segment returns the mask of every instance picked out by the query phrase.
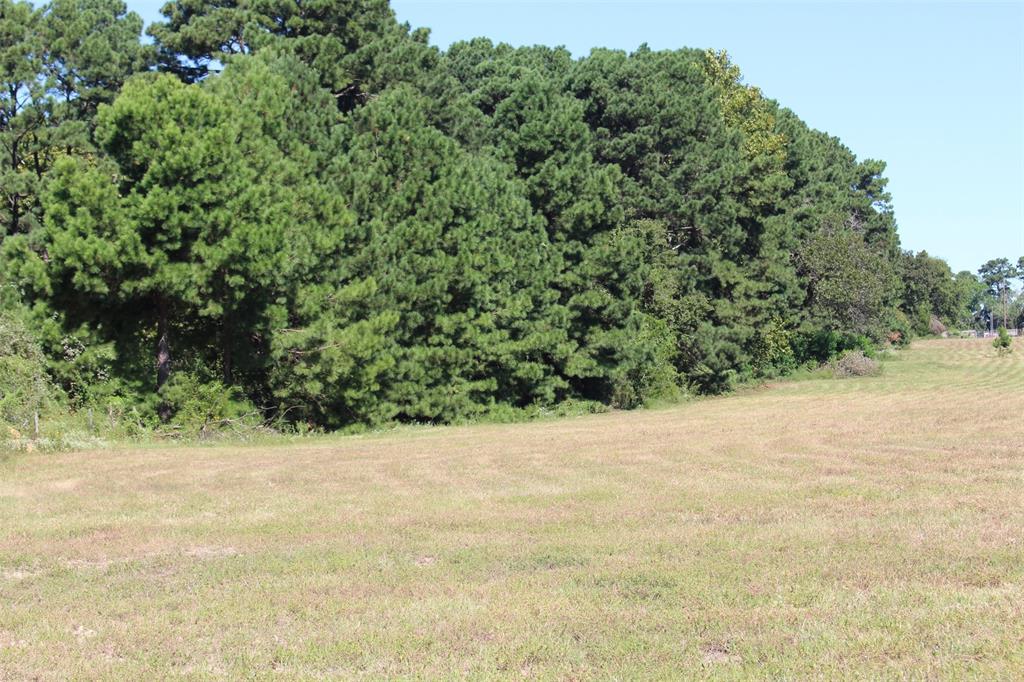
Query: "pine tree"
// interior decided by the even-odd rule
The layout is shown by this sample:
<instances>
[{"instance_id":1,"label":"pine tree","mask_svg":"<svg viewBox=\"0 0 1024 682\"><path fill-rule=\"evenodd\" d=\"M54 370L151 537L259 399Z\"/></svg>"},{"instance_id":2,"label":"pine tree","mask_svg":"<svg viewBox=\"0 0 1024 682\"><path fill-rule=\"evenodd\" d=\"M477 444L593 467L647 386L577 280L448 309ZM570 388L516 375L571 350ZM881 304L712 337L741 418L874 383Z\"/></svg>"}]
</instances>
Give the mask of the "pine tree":
<instances>
[{"instance_id":1,"label":"pine tree","mask_svg":"<svg viewBox=\"0 0 1024 682\"><path fill-rule=\"evenodd\" d=\"M113 105L100 108L96 135L110 159L100 164L73 158L59 160L46 202L55 295L75 301L80 314L90 310L100 324L126 328L128 335L153 334L156 348L156 390L166 383L172 368L171 344L206 349L211 338L220 338L220 362L226 382L230 382L234 345L233 319L240 317L252 326L249 307L266 292L282 269L287 219L286 188L273 180L281 161L263 136L250 134L256 122L207 89L184 85L169 76L146 75L131 79Z\"/></svg>"},{"instance_id":2,"label":"pine tree","mask_svg":"<svg viewBox=\"0 0 1024 682\"><path fill-rule=\"evenodd\" d=\"M559 383L546 358L557 351L561 333L545 311L551 300L548 284L554 255L547 249L542 228L503 164L463 152L454 141L427 123L422 102L413 90L405 86L385 93L352 114L345 169L339 174L341 186L368 237L359 271L378 282L376 309L397 311L399 319L392 336L397 356L385 392L397 416L408 419L447 419L474 414L499 401L517 404L552 400Z\"/></svg>"}]
</instances>

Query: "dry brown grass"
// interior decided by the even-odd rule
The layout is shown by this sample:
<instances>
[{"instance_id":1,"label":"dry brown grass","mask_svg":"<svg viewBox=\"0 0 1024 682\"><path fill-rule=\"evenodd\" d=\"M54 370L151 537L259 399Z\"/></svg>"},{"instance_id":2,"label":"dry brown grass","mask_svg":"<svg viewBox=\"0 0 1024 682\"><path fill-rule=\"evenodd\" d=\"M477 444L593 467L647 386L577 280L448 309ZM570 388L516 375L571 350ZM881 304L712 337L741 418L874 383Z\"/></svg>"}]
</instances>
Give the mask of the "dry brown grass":
<instances>
[{"instance_id":1,"label":"dry brown grass","mask_svg":"<svg viewBox=\"0 0 1024 682\"><path fill-rule=\"evenodd\" d=\"M662 410L619 413L521 425L402 430L382 435L328 439L284 447L125 450L17 457L0 465L0 678L382 678L429 678L930 677L1014 678L1024 676L1024 351L999 359L988 341L921 341L873 378L792 382Z\"/></svg>"}]
</instances>

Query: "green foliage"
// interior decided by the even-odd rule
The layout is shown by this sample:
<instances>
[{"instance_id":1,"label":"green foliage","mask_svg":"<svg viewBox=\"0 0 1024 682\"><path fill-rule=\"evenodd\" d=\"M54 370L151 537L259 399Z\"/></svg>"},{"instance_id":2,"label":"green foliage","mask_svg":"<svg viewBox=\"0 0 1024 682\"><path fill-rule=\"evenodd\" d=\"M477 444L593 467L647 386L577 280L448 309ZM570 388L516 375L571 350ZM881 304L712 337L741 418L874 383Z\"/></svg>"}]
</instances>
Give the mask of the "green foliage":
<instances>
[{"instance_id":1,"label":"green foliage","mask_svg":"<svg viewBox=\"0 0 1024 682\"><path fill-rule=\"evenodd\" d=\"M732 63L726 51L706 50L704 54L704 66L709 82L719 89L719 98L722 115L730 127L741 130L743 134L743 151L746 158L766 165L772 163L781 173L781 167L786 157L786 136L777 130L774 112L770 103L764 99L758 88L743 85L739 67Z\"/></svg>"},{"instance_id":2,"label":"green foliage","mask_svg":"<svg viewBox=\"0 0 1024 682\"><path fill-rule=\"evenodd\" d=\"M43 210L41 200L47 173L60 158L89 155L95 152L91 137L93 118L99 104L112 101L127 77L150 66L153 49L138 42L143 22L137 14L129 13L121 0L56 0L38 9L28 2L0 0L0 150L0 241L7 235L28 235L41 226Z\"/></svg>"},{"instance_id":3,"label":"green foliage","mask_svg":"<svg viewBox=\"0 0 1024 682\"><path fill-rule=\"evenodd\" d=\"M758 374L763 376L775 373L784 373L796 368L796 356L793 349L794 337L794 332L786 328L781 318L776 317L759 329L754 339L752 354L753 367Z\"/></svg>"},{"instance_id":4,"label":"green foliage","mask_svg":"<svg viewBox=\"0 0 1024 682\"><path fill-rule=\"evenodd\" d=\"M913 319L913 329L915 333L924 335L931 332L931 321L933 316L943 320L955 320L963 318L969 311L966 304L960 300L957 284L949 267L943 260L928 256L927 252L922 251L915 255L909 252L903 252L897 266L899 278L903 288L900 304L900 309Z\"/></svg>"},{"instance_id":5,"label":"green foliage","mask_svg":"<svg viewBox=\"0 0 1024 682\"><path fill-rule=\"evenodd\" d=\"M200 357L214 354L228 383L239 369L256 382L267 360L269 334L281 296L285 295L283 276L308 276L318 265L308 249L331 236L315 233L332 228L337 219L320 221L326 211L338 208L338 202L324 197L317 182L306 182L310 171L297 168L296 161L314 161L295 140L286 147L264 133L264 121L286 116L289 97L231 100L245 94L254 70L267 91L287 92L290 83L254 68L230 70L210 87L185 85L170 76L146 75L131 80L113 106L101 108L96 133L108 155L101 164L66 158L56 166L48 193L49 252L56 258L51 277L55 297L75 302L74 310L105 330L125 354L142 334L158 333L171 339L171 346ZM239 329L258 334L256 343L239 336Z\"/></svg>"},{"instance_id":6,"label":"green foliage","mask_svg":"<svg viewBox=\"0 0 1024 682\"><path fill-rule=\"evenodd\" d=\"M1005 327L1000 326L998 329L998 335L993 341L993 347L1001 354L1007 354L1012 352L1012 340Z\"/></svg>"},{"instance_id":7,"label":"green foliage","mask_svg":"<svg viewBox=\"0 0 1024 682\"><path fill-rule=\"evenodd\" d=\"M389 336L399 321L396 313L369 315L370 299L377 291L376 283L369 281L332 291L322 287L312 286L301 288L301 303L294 313L294 320L303 326L279 331L273 335L272 352L275 361L268 379L282 415L289 420L336 428L355 423L379 424L393 418L396 410L385 398L385 380L395 368L397 349Z\"/></svg>"},{"instance_id":8,"label":"green foliage","mask_svg":"<svg viewBox=\"0 0 1024 682\"><path fill-rule=\"evenodd\" d=\"M976 275L968 271L961 271L954 276L953 285L956 315L952 322L963 328L972 328L978 326L979 320L976 314L984 307L987 294L987 288Z\"/></svg>"},{"instance_id":9,"label":"green foliage","mask_svg":"<svg viewBox=\"0 0 1024 682\"><path fill-rule=\"evenodd\" d=\"M419 420L447 419L477 413L502 397L522 404L553 399L562 382L542 359L562 352L564 343L547 284L558 253L546 248L544 230L504 166L488 158L467 154L451 139L428 124L415 92L397 87L351 115L345 167L338 184L355 212L366 243L354 266L363 277L376 279L372 309L398 313L389 337L395 362L383 385L383 398L400 418Z\"/></svg>"},{"instance_id":10,"label":"green foliage","mask_svg":"<svg viewBox=\"0 0 1024 682\"><path fill-rule=\"evenodd\" d=\"M896 347L904 347L908 346L913 338L913 326L911 320L900 310L897 309L889 312L885 326L888 330L884 340Z\"/></svg>"},{"instance_id":11,"label":"green foliage","mask_svg":"<svg viewBox=\"0 0 1024 682\"><path fill-rule=\"evenodd\" d=\"M42 30L45 49L45 73L63 118L77 121L87 125L100 104L112 102L129 75L148 69L155 57L153 48L139 43L143 25L140 15L128 11L123 0L53 0L45 7Z\"/></svg>"},{"instance_id":12,"label":"green foliage","mask_svg":"<svg viewBox=\"0 0 1024 682\"><path fill-rule=\"evenodd\" d=\"M251 404L239 395L237 389L223 386L218 380L204 380L195 374L178 371L161 390L161 398L171 411L169 430L176 435L207 437L219 430L258 425L261 420L260 415Z\"/></svg>"},{"instance_id":13,"label":"green foliage","mask_svg":"<svg viewBox=\"0 0 1024 682\"><path fill-rule=\"evenodd\" d=\"M954 277L940 259L900 251L883 162L859 159L837 139L813 129L750 86L725 51L597 50L577 60L565 48L517 48L477 38L442 51L428 45L427 32L398 24L386 0L171 1L162 8L165 20L148 28L155 46L140 44L141 20L117 0L57 0L44 7L0 1L0 305L15 311L38 352L4 356L11 385L45 387L47 398L120 432L198 433L264 419L299 430L354 428L385 423L507 419L596 406L630 408L688 392L717 393L745 380L776 376L886 342L901 344L944 323L977 326L997 307L1007 325L1024 315L1008 284L1019 274L1006 259ZM4 393L21 415L45 398L20 389Z\"/></svg>"},{"instance_id":14,"label":"green foliage","mask_svg":"<svg viewBox=\"0 0 1024 682\"><path fill-rule=\"evenodd\" d=\"M876 350L876 344L867 336L845 332L838 332L830 330L812 329L806 329L799 332L792 337L792 351L797 362L819 364L829 361L849 351L859 351L868 357L874 357Z\"/></svg>"},{"instance_id":15,"label":"green foliage","mask_svg":"<svg viewBox=\"0 0 1024 682\"><path fill-rule=\"evenodd\" d=\"M673 363L676 352L674 335L666 322L649 315L639 315L634 327L622 330L616 349L620 357L612 379L612 393L609 401L612 406L627 409L640 406L650 401L673 399L679 395L678 378Z\"/></svg>"},{"instance_id":16,"label":"green foliage","mask_svg":"<svg viewBox=\"0 0 1024 682\"><path fill-rule=\"evenodd\" d=\"M999 316L1002 326L1008 326L1012 325L1010 314L1012 287L1012 280L1020 275L1016 266L1006 258L991 259L981 266L978 271L981 281L988 287L988 291L995 303L994 307Z\"/></svg>"},{"instance_id":17,"label":"green foliage","mask_svg":"<svg viewBox=\"0 0 1024 682\"><path fill-rule=\"evenodd\" d=\"M24 431L32 426L34 417L49 404L53 396L53 390L46 373L45 357L37 340L21 319L9 313L0 313L0 422ZM3 439L8 434L0 434Z\"/></svg>"},{"instance_id":18,"label":"green foliage","mask_svg":"<svg viewBox=\"0 0 1024 682\"><path fill-rule=\"evenodd\" d=\"M212 64L235 55L250 54L269 47L284 47L318 72L323 85L355 102L366 92L362 88L376 80L377 70L387 67L381 63L394 45L405 33L395 20L387 0L330 0L311 4L293 0L277 0L256 4L242 1L172 0L161 9L167 20L149 27L149 32L162 48L161 60L167 68L191 80L199 80L210 72Z\"/></svg>"},{"instance_id":19,"label":"green foliage","mask_svg":"<svg viewBox=\"0 0 1024 682\"><path fill-rule=\"evenodd\" d=\"M829 330L846 330L859 334L881 338L885 333L884 323L895 298L897 282L892 264L884 255L865 241L861 233L847 228L826 228L806 240L798 255L801 273L807 282L809 312L812 318Z\"/></svg>"}]
</instances>

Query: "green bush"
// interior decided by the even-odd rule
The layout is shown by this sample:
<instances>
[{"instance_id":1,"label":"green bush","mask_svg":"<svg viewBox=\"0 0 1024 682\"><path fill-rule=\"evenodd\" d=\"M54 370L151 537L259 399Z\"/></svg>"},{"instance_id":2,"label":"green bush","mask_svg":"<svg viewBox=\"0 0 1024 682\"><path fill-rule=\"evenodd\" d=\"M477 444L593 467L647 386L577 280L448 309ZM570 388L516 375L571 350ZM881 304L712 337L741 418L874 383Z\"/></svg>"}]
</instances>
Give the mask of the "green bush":
<instances>
[{"instance_id":1,"label":"green bush","mask_svg":"<svg viewBox=\"0 0 1024 682\"><path fill-rule=\"evenodd\" d=\"M262 422L261 416L251 403L240 397L237 388L227 387L218 381L204 379L197 374L186 372L176 372L161 390L160 397L169 408L172 416L166 429L169 433L186 437L207 437L221 430L233 430L258 427Z\"/></svg>"},{"instance_id":2,"label":"green bush","mask_svg":"<svg viewBox=\"0 0 1024 682\"><path fill-rule=\"evenodd\" d=\"M926 304L923 303L915 309L912 324L912 332L917 335L924 336L930 334L930 324L932 319L931 308Z\"/></svg>"},{"instance_id":3,"label":"green bush","mask_svg":"<svg viewBox=\"0 0 1024 682\"><path fill-rule=\"evenodd\" d=\"M28 328L18 317L7 313L0 313L0 421L17 429L25 429L32 425L34 415L46 409L52 401L52 387L45 372L45 358L37 341Z\"/></svg>"},{"instance_id":4,"label":"green bush","mask_svg":"<svg viewBox=\"0 0 1024 682\"><path fill-rule=\"evenodd\" d=\"M760 328L755 335L752 353L754 372L760 376L777 376L781 374L787 374L795 369L797 364L793 348L794 335L787 329L781 319L776 317Z\"/></svg>"},{"instance_id":5,"label":"green bush","mask_svg":"<svg viewBox=\"0 0 1024 682\"><path fill-rule=\"evenodd\" d=\"M1012 352L1012 340L1007 331L1006 328L1002 326L998 328L998 336L993 341L993 346L999 354L1007 354Z\"/></svg>"},{"instance_id":6,"label":"green bush","mask_svg":"<svg viewBox=\"0 0 1024 682\"><path fill-rule=\"evenodd\" d=\"M652 400L671 399L679 393L677 376L673 363L676 346L675 337L665 322L650 315L640 315L638 321L634 321L635 329L626 331L624 342L620 348L622 358L612 377L611 406L621 409L632 409L643 405Z\"/></svg>"},{"instance_id":7,"label":"green bush","mask_svg":"<svg viewBox=\"0 0 1024 682\"><path fill-rule=\"evenodd\" d=\"M895 347L906 347L912 341L914 334L911 323L903 312L897 310L889 317L887 326L888 330L885 336L885 340Z\"/></svg>"},{"instance_id":8,"label":"green bush","mask_svg":"<svg viewBox=\"0 0 1024 682\"><path fill-rule=\"evenodd\" d=\"M876 350L876 344L872 339L864 335L840 332L829 330L814 329L816 330L803 330L795 335L792 340L792 350L794 358L801 364L808 363L820 364L828 362L838 357L847 351L858 350L870 358L874 357Z\"/></svg>"}]
</instances>

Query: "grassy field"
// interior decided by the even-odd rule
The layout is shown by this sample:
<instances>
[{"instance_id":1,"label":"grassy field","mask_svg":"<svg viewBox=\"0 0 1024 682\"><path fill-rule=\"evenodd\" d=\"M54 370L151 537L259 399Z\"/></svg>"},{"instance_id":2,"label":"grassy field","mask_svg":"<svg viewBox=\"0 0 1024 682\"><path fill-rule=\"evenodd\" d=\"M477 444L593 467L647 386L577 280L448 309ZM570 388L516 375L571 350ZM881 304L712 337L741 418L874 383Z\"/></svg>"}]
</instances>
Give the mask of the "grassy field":
<instances>
[{"instance_id":1,"label":"grassy field","mask_svg":"<svg viewBox=\"0 0 1024 682\"><path fill-rule=\"evenodd\" d=\"M998 358L988 341L923 341L886 364L882 377L789 382L665 409L512 425L400 430L390 434L315 440L292 446L179 448L20 455L0 463L0 679L45 678L496 678L583 679L799 677L1021 678L1024 664L1024 344L1009 358Z\"/></svg>"}]
</instances>

